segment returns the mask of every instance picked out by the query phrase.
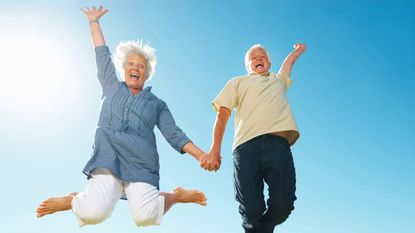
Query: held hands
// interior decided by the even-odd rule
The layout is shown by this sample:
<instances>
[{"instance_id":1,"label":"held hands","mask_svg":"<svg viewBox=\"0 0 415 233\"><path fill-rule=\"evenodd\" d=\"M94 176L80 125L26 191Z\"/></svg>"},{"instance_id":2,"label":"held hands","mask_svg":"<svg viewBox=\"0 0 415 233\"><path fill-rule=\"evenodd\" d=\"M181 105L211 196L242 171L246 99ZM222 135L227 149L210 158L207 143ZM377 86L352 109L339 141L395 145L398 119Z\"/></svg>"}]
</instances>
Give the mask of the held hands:
<instances>
[{"instance_id":1,"label":"held hands","mask_svg":"<svg viewBox=\"0 0 415 233\"><path fill-rule=\"evenodd\" d=\"M215 172L220 168L221 164L221 157L220 153L216 153L212 151L209 152L209 153L202 155L199 161L200 161L200 166L204 169L208 171L215 171Z\"/></svg>"},{"instance_id":2,"label":"held hands","mask_svg":"<svg viewBox=\"0 0 415 233\"><path fill-rule=\"evenodd\" d=\"M103 7L101 6L97 9L96 7L92 7L92 9L88 8L83 9L82 7L81 10L87 17L90 23L94 23L92 22L98 23L98 21L103 15L109 11L108 9L103 9Z\"/></svg>"}]
</instances>

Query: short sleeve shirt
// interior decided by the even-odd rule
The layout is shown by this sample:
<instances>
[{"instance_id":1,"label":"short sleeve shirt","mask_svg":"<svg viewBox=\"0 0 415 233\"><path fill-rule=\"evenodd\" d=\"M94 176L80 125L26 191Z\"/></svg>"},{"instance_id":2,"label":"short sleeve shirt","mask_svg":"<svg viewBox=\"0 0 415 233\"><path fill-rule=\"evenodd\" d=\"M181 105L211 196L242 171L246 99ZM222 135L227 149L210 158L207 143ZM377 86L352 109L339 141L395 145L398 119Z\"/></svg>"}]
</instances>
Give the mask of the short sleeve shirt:
<instances>
[{"instance_id":1,"label":"short sleeve shirt","mask_svg":"<svg viewBox=\"0 0 415 233\"><path fill-rule=\"evenodd\" d=\"M291 84L291 79L285 74L281 72L277 74L271 73L265 76L254 74L247 75L234 78L229 81L213 101L212 105L217 112L221 106L231 110L236 109L236 114L234 119L235 131L233 146L233 150L239 145L259 135L275 132L284 131L288 131L289 135L289 144L293 145L299 136L297 125L287 98L286 92Z\"/></svg>"}]
</instances>

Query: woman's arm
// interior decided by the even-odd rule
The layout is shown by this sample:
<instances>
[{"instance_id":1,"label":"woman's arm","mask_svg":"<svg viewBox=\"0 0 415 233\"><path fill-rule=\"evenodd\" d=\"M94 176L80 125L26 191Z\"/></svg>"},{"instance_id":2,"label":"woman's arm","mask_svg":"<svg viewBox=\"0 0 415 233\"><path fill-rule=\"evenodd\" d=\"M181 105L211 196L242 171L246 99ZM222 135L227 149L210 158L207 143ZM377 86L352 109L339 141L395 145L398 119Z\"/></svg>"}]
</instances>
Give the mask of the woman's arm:
<instances>
[{"instance_id":1,"label":"woman's arm","mask_svg":"<svg viewBox=\"0 0 415 233\"><path fill-rule=\"evenodd\" d=\"M176 124L172 115L166 104L164 103L163 109L160 114L159 119L157 126L162 134L171 146L179 152L182 153L187 153L194 157L196 160L200 161L205 152L195 145L184 133Z\"/></svg>"},{"instance_id":2,"label":"woman's arm","mask_svg":"<svg viewBox=\"0 0 415 233\"><path fill-rule=\"evenodd\" d=\"M88 19L90 27L91 35L94 47L102 46L105 45L105 42L102 30L101 29L99 22L99 20L103 15L109 11L108 9L103 9L103 8L101 5L97 10L95 6L91 9L87 8L85 9L81 9L81 11L85 14Z\"/></svg>"},{"instance_id":3,"label":"woman's arm","mask_svg":"<svg viewBox=\"0 0 415 233\"><path fill-rule=\"evenodd\" d=\"M160 131L165 138L172 147L181 153L187 153L194 157L196 160L200 161L205 152L195 145L176 124L172 115L166 104L164 102L163 110L161 111L157 125Z\"/></svg>"},{"instance_id":4,"label":"woman's arm","mask_svg":"<svg viewBox=\"0 0 415 233\"><path fill-rule=\"evenodd\" d=\"M183 151L193 156L196 160L200 161L200 160L205 153L205 152L201 150L201 149L191 142L189 142L185 144L182 149Z\"/></svg>"},{"instance_id":5,"label":"woman's arm","mask_svg":"<svg viewBox=\"0 0 415 233\"><path fill-rule=\"evenodd\" d=\"M97 9L94 7L91 9L88 8L80 10L88 17L91 32L91 36L95 50L95 55L97 66L97 72L98 79L100 83L104 93L113 90L118 86L119 82L117 79L114 65L112 62L110 53L108 47L105 46L105 42L103 34L98 20L106 13L108 12L108 9L104 9L102 6Z\"/></svg>"}]
</instances>

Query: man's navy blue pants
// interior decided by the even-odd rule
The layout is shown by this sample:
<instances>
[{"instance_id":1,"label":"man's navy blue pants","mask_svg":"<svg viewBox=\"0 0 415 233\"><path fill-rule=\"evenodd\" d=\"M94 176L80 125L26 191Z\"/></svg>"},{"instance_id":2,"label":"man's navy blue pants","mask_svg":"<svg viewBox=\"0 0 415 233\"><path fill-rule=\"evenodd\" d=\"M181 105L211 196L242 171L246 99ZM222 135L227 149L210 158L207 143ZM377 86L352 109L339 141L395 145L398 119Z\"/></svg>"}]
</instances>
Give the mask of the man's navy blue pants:
<instances>
[{"instance_id":1,"label":"man's navy blue pants","mask_svg":"<svg viewBox=\"0 0 415 233\"><path fill-rule=\"evenodd\" d=\"M272 233L276 225L280 224L286 220L294 208L296 184L295 169L289 143L285 138L270 134L265 134L254 138L236 147L233 152L234 158L234 174L235 196L240 205L239 208L243 223L242 225L246 233ZM269 196L265 204L264 191L264 183L267 183Z\"/></svg>"}]
</instances>

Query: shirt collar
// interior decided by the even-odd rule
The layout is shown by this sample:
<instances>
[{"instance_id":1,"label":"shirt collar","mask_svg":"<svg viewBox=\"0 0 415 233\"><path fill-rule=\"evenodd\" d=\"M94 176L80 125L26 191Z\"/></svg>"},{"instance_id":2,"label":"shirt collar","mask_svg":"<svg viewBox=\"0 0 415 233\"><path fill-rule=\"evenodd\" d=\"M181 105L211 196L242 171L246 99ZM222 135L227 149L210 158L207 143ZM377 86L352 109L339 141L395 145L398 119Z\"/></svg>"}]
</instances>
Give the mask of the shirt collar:
<instances>
[{"instance_id":1,"label":"shirt collar","mask_svg":"<svg viewBox=\"0 0 415 233\"><path fill-rule=\"evenodd\" d=\"M265 77L269 77L271 74L271 72L267 72L267 73L261 75L254 72L253 72L248 75L250 76L256 76Z\"/></svg>"},{"instance_id":2,"label":"shirt collar","mask_svg":"<svg viewBox=\"0 0 415 233\"><path fill-rule=\"evenodd\" d=\"M136 95L134 96L136 97L140 96L145 95L148 93L151 93L152 86L148 86L144 88ZM126 82L123 82L124 85L127 90L131 93L131 91L130 91L128 86L127 86Z\"/></svg>"},{"instance_id":3,"label":"shirt collar","mask_svg":"<svg viewBox=\"0 0 415 233\"><path fill-rule=\"evenodd\" d=\"M148 86L146 87L142 90L139 92L137 96L141 96L146 95L146 94L151 92L152 86Z\"/></svg>"}]
</instances>

